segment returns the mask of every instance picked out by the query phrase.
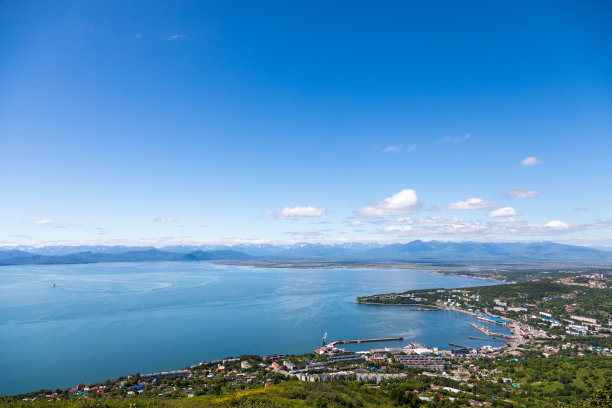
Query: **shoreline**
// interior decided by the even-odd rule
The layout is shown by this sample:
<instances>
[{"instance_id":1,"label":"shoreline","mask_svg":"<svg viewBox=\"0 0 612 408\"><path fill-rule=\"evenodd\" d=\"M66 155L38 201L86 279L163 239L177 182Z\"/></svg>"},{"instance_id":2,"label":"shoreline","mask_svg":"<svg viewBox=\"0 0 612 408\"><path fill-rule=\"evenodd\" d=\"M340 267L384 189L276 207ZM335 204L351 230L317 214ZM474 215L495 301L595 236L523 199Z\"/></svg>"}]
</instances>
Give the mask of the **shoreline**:
<instances>
[{"instance_id":1,"label":"shoreline","mask_svg":"<svg viewBox=\"0 0 612 408\"><path fill-rule=\"evenodd\" d=\"M364 270L390 269L403 270L408 270L418 272L438 275L453 276L498 282L501 284L513 283L511 281L505 280L500 280L489 277L468 275L461 273L455 269L446 270L421 268L415 265L400 264L396 265L382 264L366 264L348 265L344 264L336 265L302 265L294 263L280 264L258 264L247 261L239 261L237 262L225 260L212 260L209 262L224 265L241 266L245 267L260 268L289 269L305 270L309 269L322 270L349 270L353 269ZM337 261L328 261L332 263Z\"/></svg>"},{"instance_id":2,"label":"shoreline","mask_svg":"<svg viewBox=\"0 0 612 408\"><path fill-rule=\"evenodd\" d=\"M367 305L386 306L404 306L402 307L411 306L418 306L424 308L429 308L438 311L443 311L447 310L436 306L432 306L420 304L387 304L371 302L359 302L358 300L354 300L354 303Z\"/></svg>"},{"instance_id":3,"label":"shoreline","mask_svg":"<svg viewBox=\"0 0 612 408\"><path fill-rule=\"evenodd\" d=\"M437 311L444 311L457 312L467 314L474 317L482 317L483 314L462 309L450 308L441 308L436 306L432 306L412 304L385 304L370 302L358 302L357 300L353 301L358 304L370 305L381 306L420 306L424 308L429 308L433 309ZM519 329L514 326L519 323L514 320L509 318L504 318L508 320L509 324L502 325L510 331L514 337L505 343L504 346L508 344L513 340L517 339L519 335ZM488 316L497 317L487 313Z\"/></svg>"}]
</instances>

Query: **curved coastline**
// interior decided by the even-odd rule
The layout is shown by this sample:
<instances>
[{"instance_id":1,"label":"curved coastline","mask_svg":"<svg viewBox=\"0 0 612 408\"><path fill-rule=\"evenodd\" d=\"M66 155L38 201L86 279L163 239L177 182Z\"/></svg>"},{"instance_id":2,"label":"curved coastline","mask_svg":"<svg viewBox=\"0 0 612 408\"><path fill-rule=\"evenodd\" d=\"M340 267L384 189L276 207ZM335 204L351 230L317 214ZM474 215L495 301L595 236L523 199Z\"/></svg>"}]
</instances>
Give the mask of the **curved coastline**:
<instances>
[{"instance_id":1,"label":"curved coastline","mask_svg":"<svg viewBox=\"0 0 612 408\"><path fill-rule=\"evenodd\" d=\"M409 306L417 306L423 308L429 308L429 309L442 311L447 310L437 306L433 306L420 304L388 304L384 303L368 302L361 302L356 299L355 298L354 303L367 305L388 306L400 306L404 307Z\"/></svg>"}]
</instances>

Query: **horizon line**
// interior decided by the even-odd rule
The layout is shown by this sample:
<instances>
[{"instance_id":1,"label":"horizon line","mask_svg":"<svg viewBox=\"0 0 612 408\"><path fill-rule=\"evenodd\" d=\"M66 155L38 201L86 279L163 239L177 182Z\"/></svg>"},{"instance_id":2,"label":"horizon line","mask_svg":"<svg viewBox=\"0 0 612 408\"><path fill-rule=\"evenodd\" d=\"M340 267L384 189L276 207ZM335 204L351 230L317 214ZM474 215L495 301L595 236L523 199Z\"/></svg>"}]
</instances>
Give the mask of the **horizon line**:
<instances>
[{"instance_id":1,"label":"horizon line","mask_svg":"<svg viewBox=\"0 0 612 408\"><path fill-rule=\"evenodd\" d=\"M263 245L278 246L307 244L312 245L323 245L332 246L348 244L381 245L408 244L418 241L427 243L432 242L452 243L503 244L520 244L549 243L589 248L596 247L612 247L612 243L596 243L561 242L550 240L510 240L506 241L496 240L479 241L475 240L447 240L433 239L429 240L416 238L411 240L392 240L388 241L345 239L347 240L297 240L277 241L261 239L242 239L186 241L158 240L154 242L147 240L134 240L88 241L59 241L36 243L0 243L0 249L5 249L25 247L32 248L65 247L95 246L108 247L144 247L161 248L177 246L223 246L227 247Z\"/></svg>"}]
</instances>

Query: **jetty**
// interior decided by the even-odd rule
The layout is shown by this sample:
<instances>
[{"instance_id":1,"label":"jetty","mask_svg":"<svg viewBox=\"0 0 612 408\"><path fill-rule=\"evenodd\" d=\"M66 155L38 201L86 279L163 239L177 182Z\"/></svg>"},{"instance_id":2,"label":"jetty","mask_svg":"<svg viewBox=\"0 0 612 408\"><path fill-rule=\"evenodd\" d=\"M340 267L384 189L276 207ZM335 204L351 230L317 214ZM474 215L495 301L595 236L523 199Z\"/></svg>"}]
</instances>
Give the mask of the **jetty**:
<instances>
[{"instance_id":1,"label":"jetty","mask_svg":"<svg viewBox=\"0 0 612 408\"><path fill-rule=\"evenodd\" d=\"M392 337L370 338L356 339L336 340L328 343L327 345L332 347L337 344L361 343L370 342L393 341L402 341L404 338L400 336L396 336L398 337Z\"/></svg>"},{"instance_id":2,"label":"jetty","mask_svg":"<svg viewBox=\"0 0 612 408\"><path fill-rule=\"evenodd\" d=\"M492 323L504 326L507 326L508 322L509 321L507 321L497 318L486 316L476 316L476 319L488 322L488 323Z\"/></svg>"},{"instance_id":3,"label":"jetty","mask_svg":"<svg viewBox=\"0 0 612 408\"><path fill-rule=\"evenodd\" d=\"M474 347L469 347L462 345L454 343L449 342L448 344L451 346L463 349L470 349Z\"/></svg>"},{"instance_id":4,"label":"jetty","mask_svg":"<svg viewBox=\"0 0 612 408\"><path fill-rule=\"evenodd\" d=\"M484 326L479 326L474 323L470 322L468 322L469 325L476 329L480 331L484 334L488 336L506 338L506 339L510 339L514 338L514 336L503 334L491 332Z\"/></svg>"},{"instance_id":5,"label":"jetty","mask_svg":"<svg viewBox=\"0 0 612 408\"><path fill-rule=\"evenodd\" d=\"M479 340L494 341L503 342L504 340L493 338L492 339L479 337L471 336L468 337L471 339Z\"/></svg>"}]
</instances>

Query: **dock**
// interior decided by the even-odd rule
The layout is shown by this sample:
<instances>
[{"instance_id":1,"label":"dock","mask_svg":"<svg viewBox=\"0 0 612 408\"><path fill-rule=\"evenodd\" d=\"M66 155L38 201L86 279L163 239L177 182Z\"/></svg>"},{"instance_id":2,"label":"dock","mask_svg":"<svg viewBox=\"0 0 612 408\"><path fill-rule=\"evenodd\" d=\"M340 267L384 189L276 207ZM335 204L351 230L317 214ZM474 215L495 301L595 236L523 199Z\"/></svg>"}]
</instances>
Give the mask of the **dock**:
<instances>
[{"instance_id":1,"label":"dock","mask_svg":"<svg viewBox=\"0 0 612 408\"><path fill-rule=\"evenodd\" d=\"M469 347L454 343L449 343L451 342L447 343L451 346L464 349L471 349L474 347Z\"/></svg>"},{"instance_id":2,"label":"dock","mask_svg":"<svg viewBox=\"0 0 612 408\"><path fill-rule=\"evenodd\" d=\"M336 340L328 343L327 345L329 346L333 346L337 344L361 343L370 342L393 341L402 341L404 338L400 336L396 336L398 337L392 337L370 338L356 339Z\"/></svg>"},{"instance_id":3,"label":"dock","mask_svg":"<svg viewBox=\"0 0 612 408\"><path fill-rule=\"evenodd\" d=\"M479 326L476 324L471 322L467 323L474 328L482 332L483 334L488 335L489 335L489 333L488 329L484 326Z\"/></svg>"},{"instance_id":4,"label":"dock","mask_svg":"<svg viewBox=\"0 0 612 408\"><path fill-rule=\"evenodd\" d=\"M497 324L503 326L507 326L508 322L506 321L502 321L500 318L499 321L491 317L481 316L476 316L476 319L488 322L489 323Z\"/></svg>"},{"instance_id":5,"label":"dock","mask_svg":"<svg viewBox=\"0 0 612 408\"><path fill-rule=\"evenodd\" d=\"M500 339L496 339L494 338L492 339L479 337L471 336L468 337L471 339L478 340L495 341L501 342L504 341Z\"/></svg>"},{"instance_id":6,"label":"dock","mask_svg":"<svg viewBox=\"0 0 612 408\"><path fill-rule=\"evenodd\" d=\"M488 336L495 337L499 337L509 339L515 338L513 337L514 336L497 333L491 332L484 326L479 326L474 323L470 322L468 324L474 328L480 331L484 334Z\"/></svg>"}]
</instances>

